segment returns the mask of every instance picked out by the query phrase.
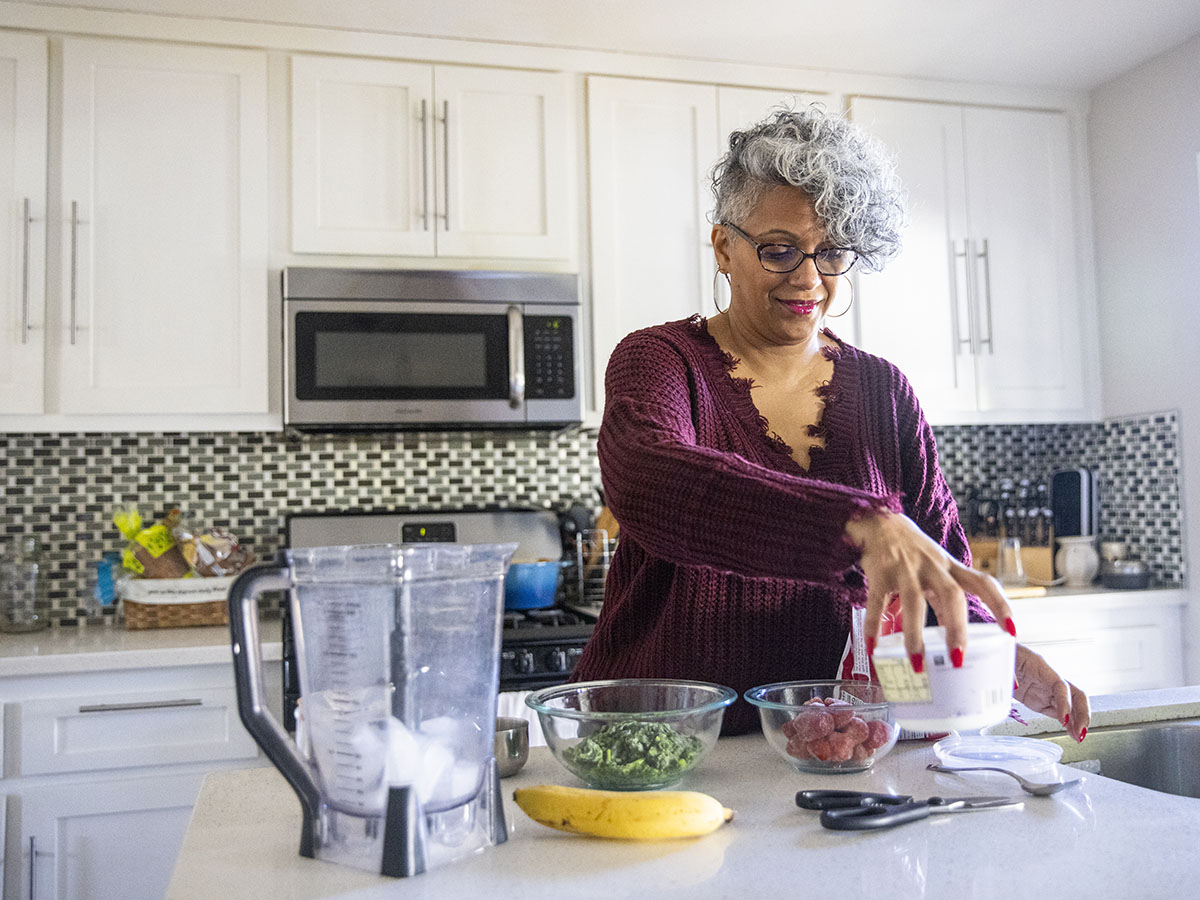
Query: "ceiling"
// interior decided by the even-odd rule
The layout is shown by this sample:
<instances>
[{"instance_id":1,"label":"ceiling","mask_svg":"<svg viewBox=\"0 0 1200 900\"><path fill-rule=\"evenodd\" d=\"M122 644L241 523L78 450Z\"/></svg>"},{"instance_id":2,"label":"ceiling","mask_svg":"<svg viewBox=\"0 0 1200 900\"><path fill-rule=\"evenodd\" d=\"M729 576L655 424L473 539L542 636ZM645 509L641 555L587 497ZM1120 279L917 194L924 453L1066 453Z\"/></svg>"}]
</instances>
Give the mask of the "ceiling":
<instances>
[{"instance_id":1,"label":"ceiling","mask_svg":"<svg viewBox=\"0 0 1200 900\"><path fill-rule=\"evenodd\" d=\"M335 4L325 0L26 0L40 5L120 9L176 15L212 15L232 20L283 23L666 56L950 80L1089 90L1200 34L1200 2L1184 0L772 0L738 3L734 0L340 0Z\"/></svg>"}]
</instances>

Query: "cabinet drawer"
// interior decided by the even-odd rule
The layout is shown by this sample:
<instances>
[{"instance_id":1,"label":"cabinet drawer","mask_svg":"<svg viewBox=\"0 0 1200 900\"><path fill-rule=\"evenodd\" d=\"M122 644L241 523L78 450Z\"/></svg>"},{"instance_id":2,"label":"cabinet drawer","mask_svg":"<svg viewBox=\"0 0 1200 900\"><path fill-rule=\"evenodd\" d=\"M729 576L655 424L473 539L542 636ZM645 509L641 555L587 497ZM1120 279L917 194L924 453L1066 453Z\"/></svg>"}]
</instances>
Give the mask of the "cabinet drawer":
<instances>
[{"instance_id":1,"label":"cabinet drawer","mask_svg":"<svg viewBox=\"0 0 1200 900\"><path fill-rule=\"evenodd\" d=\"M257 757L257 745L242 726L238 716L235 690L231 687L190 689L162 692L36 699L18 703L19 757L9 761L20 775L46 774Z\"/></svg>"},{"instance_id":2,"label":"cabinet drawer","mask_svg":"<svg viewBox=\"0 0 1200 900\"><path fill-rule=\"evenodd\" d=\"M1080 631L1068 638L1022 641L1031 649L1040 654L1065 677L1089 693L1096 694L1168 687L1177 685L1178 675L1173 671L1163 629L1152 626L1130 626L1104 630Z\"/></svg>"}]
</instances>

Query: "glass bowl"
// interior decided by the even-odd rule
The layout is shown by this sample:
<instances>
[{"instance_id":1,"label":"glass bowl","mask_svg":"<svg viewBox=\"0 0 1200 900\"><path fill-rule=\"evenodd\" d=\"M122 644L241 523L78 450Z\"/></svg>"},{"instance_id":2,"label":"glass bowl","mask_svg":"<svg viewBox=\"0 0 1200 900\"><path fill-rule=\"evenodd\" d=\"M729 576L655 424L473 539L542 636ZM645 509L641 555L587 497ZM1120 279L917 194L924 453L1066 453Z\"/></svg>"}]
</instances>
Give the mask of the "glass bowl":
<instances>
[{"instance_id":1,"label":"glass bowl","mask_svg":"<svg viewBox=\"0 0 1200 900\"><path fill-rule=\"evenodd\" d=\"M869 768L891 750L897 740L900 729L879 685L861 680L782 682L755 687L745 693L745 699L759 709L763 732L769 744L799 772L828 774L861 772Z\"/></svg>"},{"instance_id":2,"label":"glass bowl","mask_svg":"<svg viewBox=\"0 0 1200 900\"><path fill-rule=\"evenodd\" d=\"M548 745L556 760L590 787L612 790L647 790L672 786L699 763L716 743L726 708L738 697L735 690L721 685L696 681L661 679L621 679L575 683L544 689L527 696L525 703L537 712Z\"/></svg>"}]
</instances>

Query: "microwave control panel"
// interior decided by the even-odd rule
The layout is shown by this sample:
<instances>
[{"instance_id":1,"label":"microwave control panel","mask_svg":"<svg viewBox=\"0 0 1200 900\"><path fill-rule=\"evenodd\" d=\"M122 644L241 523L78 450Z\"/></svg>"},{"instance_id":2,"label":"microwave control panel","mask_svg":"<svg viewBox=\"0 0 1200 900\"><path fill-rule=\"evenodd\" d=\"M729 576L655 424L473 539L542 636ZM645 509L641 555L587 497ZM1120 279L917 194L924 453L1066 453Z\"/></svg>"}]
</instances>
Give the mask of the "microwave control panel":
<instances>
[{"instance_id":1,"label":"microwave control panel","mask_svg":"<svg viewBox=\"0 0 1200 900\"><path fill-rule=\"evenodd\" d=\"M559 315L549 316L525 315L524 320L525 345L526 395L530 399L570 399L576 396L574 369L575 354L574 349L573 322L570 317Z\"/></svg>"}]
</instances>

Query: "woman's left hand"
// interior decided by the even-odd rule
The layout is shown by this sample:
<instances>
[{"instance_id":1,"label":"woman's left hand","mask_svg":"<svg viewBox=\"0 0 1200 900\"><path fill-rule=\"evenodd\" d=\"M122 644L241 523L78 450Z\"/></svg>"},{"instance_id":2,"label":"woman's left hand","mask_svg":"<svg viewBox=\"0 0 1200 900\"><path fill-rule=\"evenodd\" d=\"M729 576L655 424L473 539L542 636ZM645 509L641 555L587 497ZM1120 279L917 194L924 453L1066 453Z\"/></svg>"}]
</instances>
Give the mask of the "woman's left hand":
<instances>
[{"instance_id":1,"label":"woman's left hand","mask_svg":"<svg viewBox=\"0 0 1200 900\"><path fill-rule=\"evenodd\" d=\"M1053 717L1063 723L1071 737L1078 742L1083 740L1090 722L1090 706L1086 693L1060 676L1040 655L1018 643L1016 650L1016 688L1013 696L1034 712Z\"/></svg>"}]
</instances>

